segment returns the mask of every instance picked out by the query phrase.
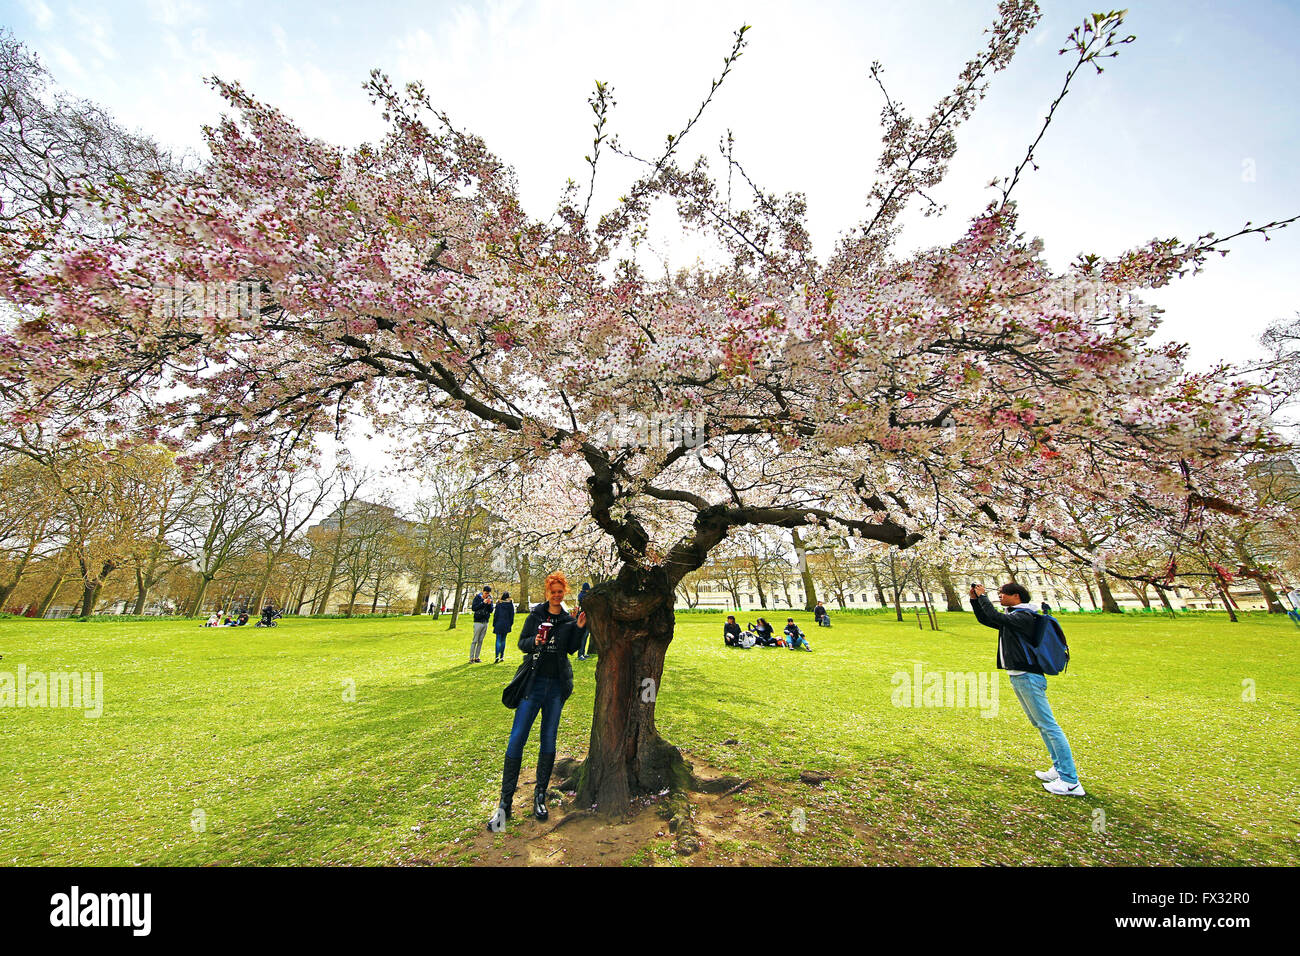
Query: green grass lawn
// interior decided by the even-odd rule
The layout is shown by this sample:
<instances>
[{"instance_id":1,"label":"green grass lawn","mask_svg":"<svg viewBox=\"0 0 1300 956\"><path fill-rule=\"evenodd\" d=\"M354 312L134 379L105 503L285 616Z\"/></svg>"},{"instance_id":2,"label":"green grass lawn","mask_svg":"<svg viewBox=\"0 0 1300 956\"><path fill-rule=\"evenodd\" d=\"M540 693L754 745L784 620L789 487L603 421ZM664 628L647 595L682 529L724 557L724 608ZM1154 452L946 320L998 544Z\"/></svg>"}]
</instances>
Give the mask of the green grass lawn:
<instances>
[{"instance_id":1,"label":"green grass lawn","mask_svg":"<svg viewBox=\"0 0 1300 956\"><path fill-rule=\"evenodd\" d=\"M816 652L723 648L720 616L681 615L658 701L659 729L696 761L764 784L736 795L741 804L768 801L782 818L798 803L808 826L768 849L783 863L1296 865L1300 860L1300 670L1296 650L1300 630L1284 618L1249 615L1236 625L1214 615L1180 619L1065 616L1074 659L1066 676L1049 679L1049 697L1073 747L1088 798L1050 797L1031 776L1047 759L1001 672L996 717L983 717L977 707L894 707L893 673L990 671L996 635L965 614L940 614L940 633L880 616L839 615L830 631L797 614ZM512 644L507 665L467 665L470 623L453 632L424 617L365 620L284 620L277 629L204 629L187 622L104 623L0 621L0 671L103 671L105 705L98 720L71 709L0 707L0 864L383 864L426 858L479 831L494 801L511 715L498 698L519 657ZM560 725L560 754L585 753L593 692L595 660L575 664L577 686ZM832 774L819 789L796 782L803 768ZM1243 700L1244 681L1253 681L1255 700ZM535 735L524 766L536 759Z\"/></svg>"}]
</instances>

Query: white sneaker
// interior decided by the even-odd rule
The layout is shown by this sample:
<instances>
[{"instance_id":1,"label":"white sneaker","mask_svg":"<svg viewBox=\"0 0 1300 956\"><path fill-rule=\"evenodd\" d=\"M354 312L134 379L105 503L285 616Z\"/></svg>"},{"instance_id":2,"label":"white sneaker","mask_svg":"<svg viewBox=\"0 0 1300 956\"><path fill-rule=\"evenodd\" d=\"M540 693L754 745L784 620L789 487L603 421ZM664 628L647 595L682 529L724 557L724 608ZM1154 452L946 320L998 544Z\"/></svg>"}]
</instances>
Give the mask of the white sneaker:
<instances>
[{"instance_id":1,"label":"white sneaker","mask_svg":"<svg viewBox=\"0 0 1300 956\"><path fill-rule=\"evenodd\" d=\"M1081 797L1087 795L1081 783L1067 784L1062 780L1058 779L1054 781L1043 783L1044 789L1053 794L1058 795L1065 795Z\"/></svg>"},{"instance_id":2,"label":"white sneaker","mask_svg":"<svg viewBox=\"0 0 1300 956\"><path fill-rule=\"evenodd\" d=\"M1054 767L1046 771L1034 771L1035 776L1041 781L1046 782L1051 782L1059 779L1059 773Z\"/></svg>"}]
</instances>

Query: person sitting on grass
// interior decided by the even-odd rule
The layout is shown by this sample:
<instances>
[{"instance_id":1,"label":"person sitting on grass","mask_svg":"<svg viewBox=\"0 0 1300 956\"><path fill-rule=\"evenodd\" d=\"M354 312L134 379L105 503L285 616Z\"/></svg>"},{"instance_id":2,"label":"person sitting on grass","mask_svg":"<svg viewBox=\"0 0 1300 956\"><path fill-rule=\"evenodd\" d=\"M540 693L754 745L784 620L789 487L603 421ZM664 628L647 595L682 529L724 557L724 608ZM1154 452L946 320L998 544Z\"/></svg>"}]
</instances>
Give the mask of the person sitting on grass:
<instances>
[{"instance_id":1,"label":"person sitting on grass","mask_svg":"<svg viewBox=\"0 0 1300 956\"><path fill-rule=\"evenodd\" d=\"M755 635L756 644L759 646L780 646L780 642L774 636L774 632L772 627L765 619L760 617L756 622L747 623L747 629Z\"/></svg>"},{"instance_id":2,"label":"person sitting on grass","mask_svg":"<svg viewBox=\"0 0 1300 956\"><path fill-rule=\"evenodd\" d=\"M210 616L204 627L217 627L220 623L220 614L215 610Z\"/></svg>"},{"instance_id":3,"label":"person sitting on grass","mask_svg":"<svg viewBox=\"0 0 1300 956\"><path fill-rule=\"evenodd\" d=\"M814 618L818 626L827 627L831 626L829 615L822 602L818 601L814 610Z\"/></svg>"},{"instance_id":4,"label":"person sitting on grass","mask_svg":"<svg viewBox=\"0 0 1300 956\"><path fill-rule=\"evenodd\" d=\"M724 626L724 645L731 647L738 647L742 646L742 633L740 628L733 615L729 615Z\"/></svg>"},{"instance_id":5,"label":"person sitting on grass","mask_svg":"<svg viewBox=\"0 0 1300 956\"><path fill-rule=\"evenodd\" d=\"M812 649L799 627L793 620L793 618L788 618L784 632L789 648L797 650L802 648L810 652Z\"/></svg>"},{"instance_id":6,"label":"person sitting on grass","mask_svg":"<svg viewBox=\"0 0 1300 956\"><path fill-rule=\"evenodd\" d=\"M1048 771L1033 771L1048 792L1057 795L1084 796L1086 792L1079 781L1071 749L1065 734L1056 721L1046 697L1047 681L1041 669L1024 650L1022 642L1036 647L1039 636L1037 616L1027 588L1012 582L1003 585L998 591L999 601L1006 612L1000 613L993 608L982 585L971 584L970 597L977 620L983 625L998 630L997 668L1006 670L1013 689L1030 722L1040 733L1053 764Z\"/></svg>"}]
</instances>

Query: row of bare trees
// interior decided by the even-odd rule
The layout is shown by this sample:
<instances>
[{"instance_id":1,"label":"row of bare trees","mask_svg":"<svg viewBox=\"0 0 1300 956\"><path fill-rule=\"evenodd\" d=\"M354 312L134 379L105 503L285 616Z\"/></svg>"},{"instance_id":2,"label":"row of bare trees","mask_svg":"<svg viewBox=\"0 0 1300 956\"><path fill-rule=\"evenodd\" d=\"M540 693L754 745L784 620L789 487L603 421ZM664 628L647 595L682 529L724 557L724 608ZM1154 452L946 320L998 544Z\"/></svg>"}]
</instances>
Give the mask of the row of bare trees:
<instances>
[{"instance_id":1,"label":"row of bare trees","mask_svg":"<svg viewBox=\"0 0 1300 956\"><path fill-rule=\"evenodd\" d=\"M0 448L0 610L42 618L54 608L81 616L98 612L199 614L211 609L260 608L267 601L289 614L415 612L452 605L452 621L481 581L500 578L501 519L475 498L473 474L447 467L425 481L413 502L401 509L378 492L374 475L342 464L327 471L302 463L254 464L233 460L193 467L158 445L111 445L83 440L62 440L45 445L36 440ZM512 572L528 589L525 550L515 547Z\"/></svg>"}]
</instances>

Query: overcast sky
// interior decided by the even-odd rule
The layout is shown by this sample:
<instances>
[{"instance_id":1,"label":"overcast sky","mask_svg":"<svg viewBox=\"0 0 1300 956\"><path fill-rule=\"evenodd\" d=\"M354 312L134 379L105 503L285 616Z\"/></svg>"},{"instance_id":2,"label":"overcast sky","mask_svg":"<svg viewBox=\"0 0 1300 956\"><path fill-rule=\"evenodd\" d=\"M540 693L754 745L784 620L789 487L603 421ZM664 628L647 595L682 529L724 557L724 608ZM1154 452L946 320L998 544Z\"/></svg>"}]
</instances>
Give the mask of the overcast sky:
<instances>
[{"instance_id":1,"label":"overcast sky","mask_svg":"<svg viewBox=\"0 0 1300 956\"><path fill-rule=\"evenodd\" d=\"M220 115L221 102L202 80L212 74L240 82L316 136L349 146L379 137L383 127L361 88L374 66L401 82L420 79L458 124L479 133L517 172L525 204L537 217L550 214L568 176L584 182L592 119L586 102L596 78L613 84L617 101L610 128L634 154L650 154L695 111L740 25L750 23L749 46L701 125L684 144L684 156L712 153L727 128L735 132L738 155L765 189L805 191L819 254L861 216L879 148L881 98L867 74L873 59L884 63L891 96L922 117L951 87L997 10L994 0L829 3L696 0L689 2L312 2L161 0L0 0L0 22L38 52L64 87L108 106L122 120L175 147L202 150L201 126ZM1139 38L1099 75L1081 75L1038 154L1041 169L1018 187L1022 228L1044 238L1051 263L1062 268L1082 251L1114 254L1155 237L1191 238L1300 214L1300 7L1280 2L1134 2L1125 26ZM1044 17L961 134L950 177L934 196L950 208L941 218L910 220L903 244L912 249L950 241L992 197L987 182L1015 168L1069 66L1057 50L1092 5L1047 0ZM1260 354L1257 335L1268 323L1300 312L1300 226L1268 242L1249 236L1201 274L1150 296L1167 310L1159 336L1190 343L1192 365L1246 361ZM593 209L608 208L636 171L611 162L602 172Z\"/></svg>"}]
</instances>

